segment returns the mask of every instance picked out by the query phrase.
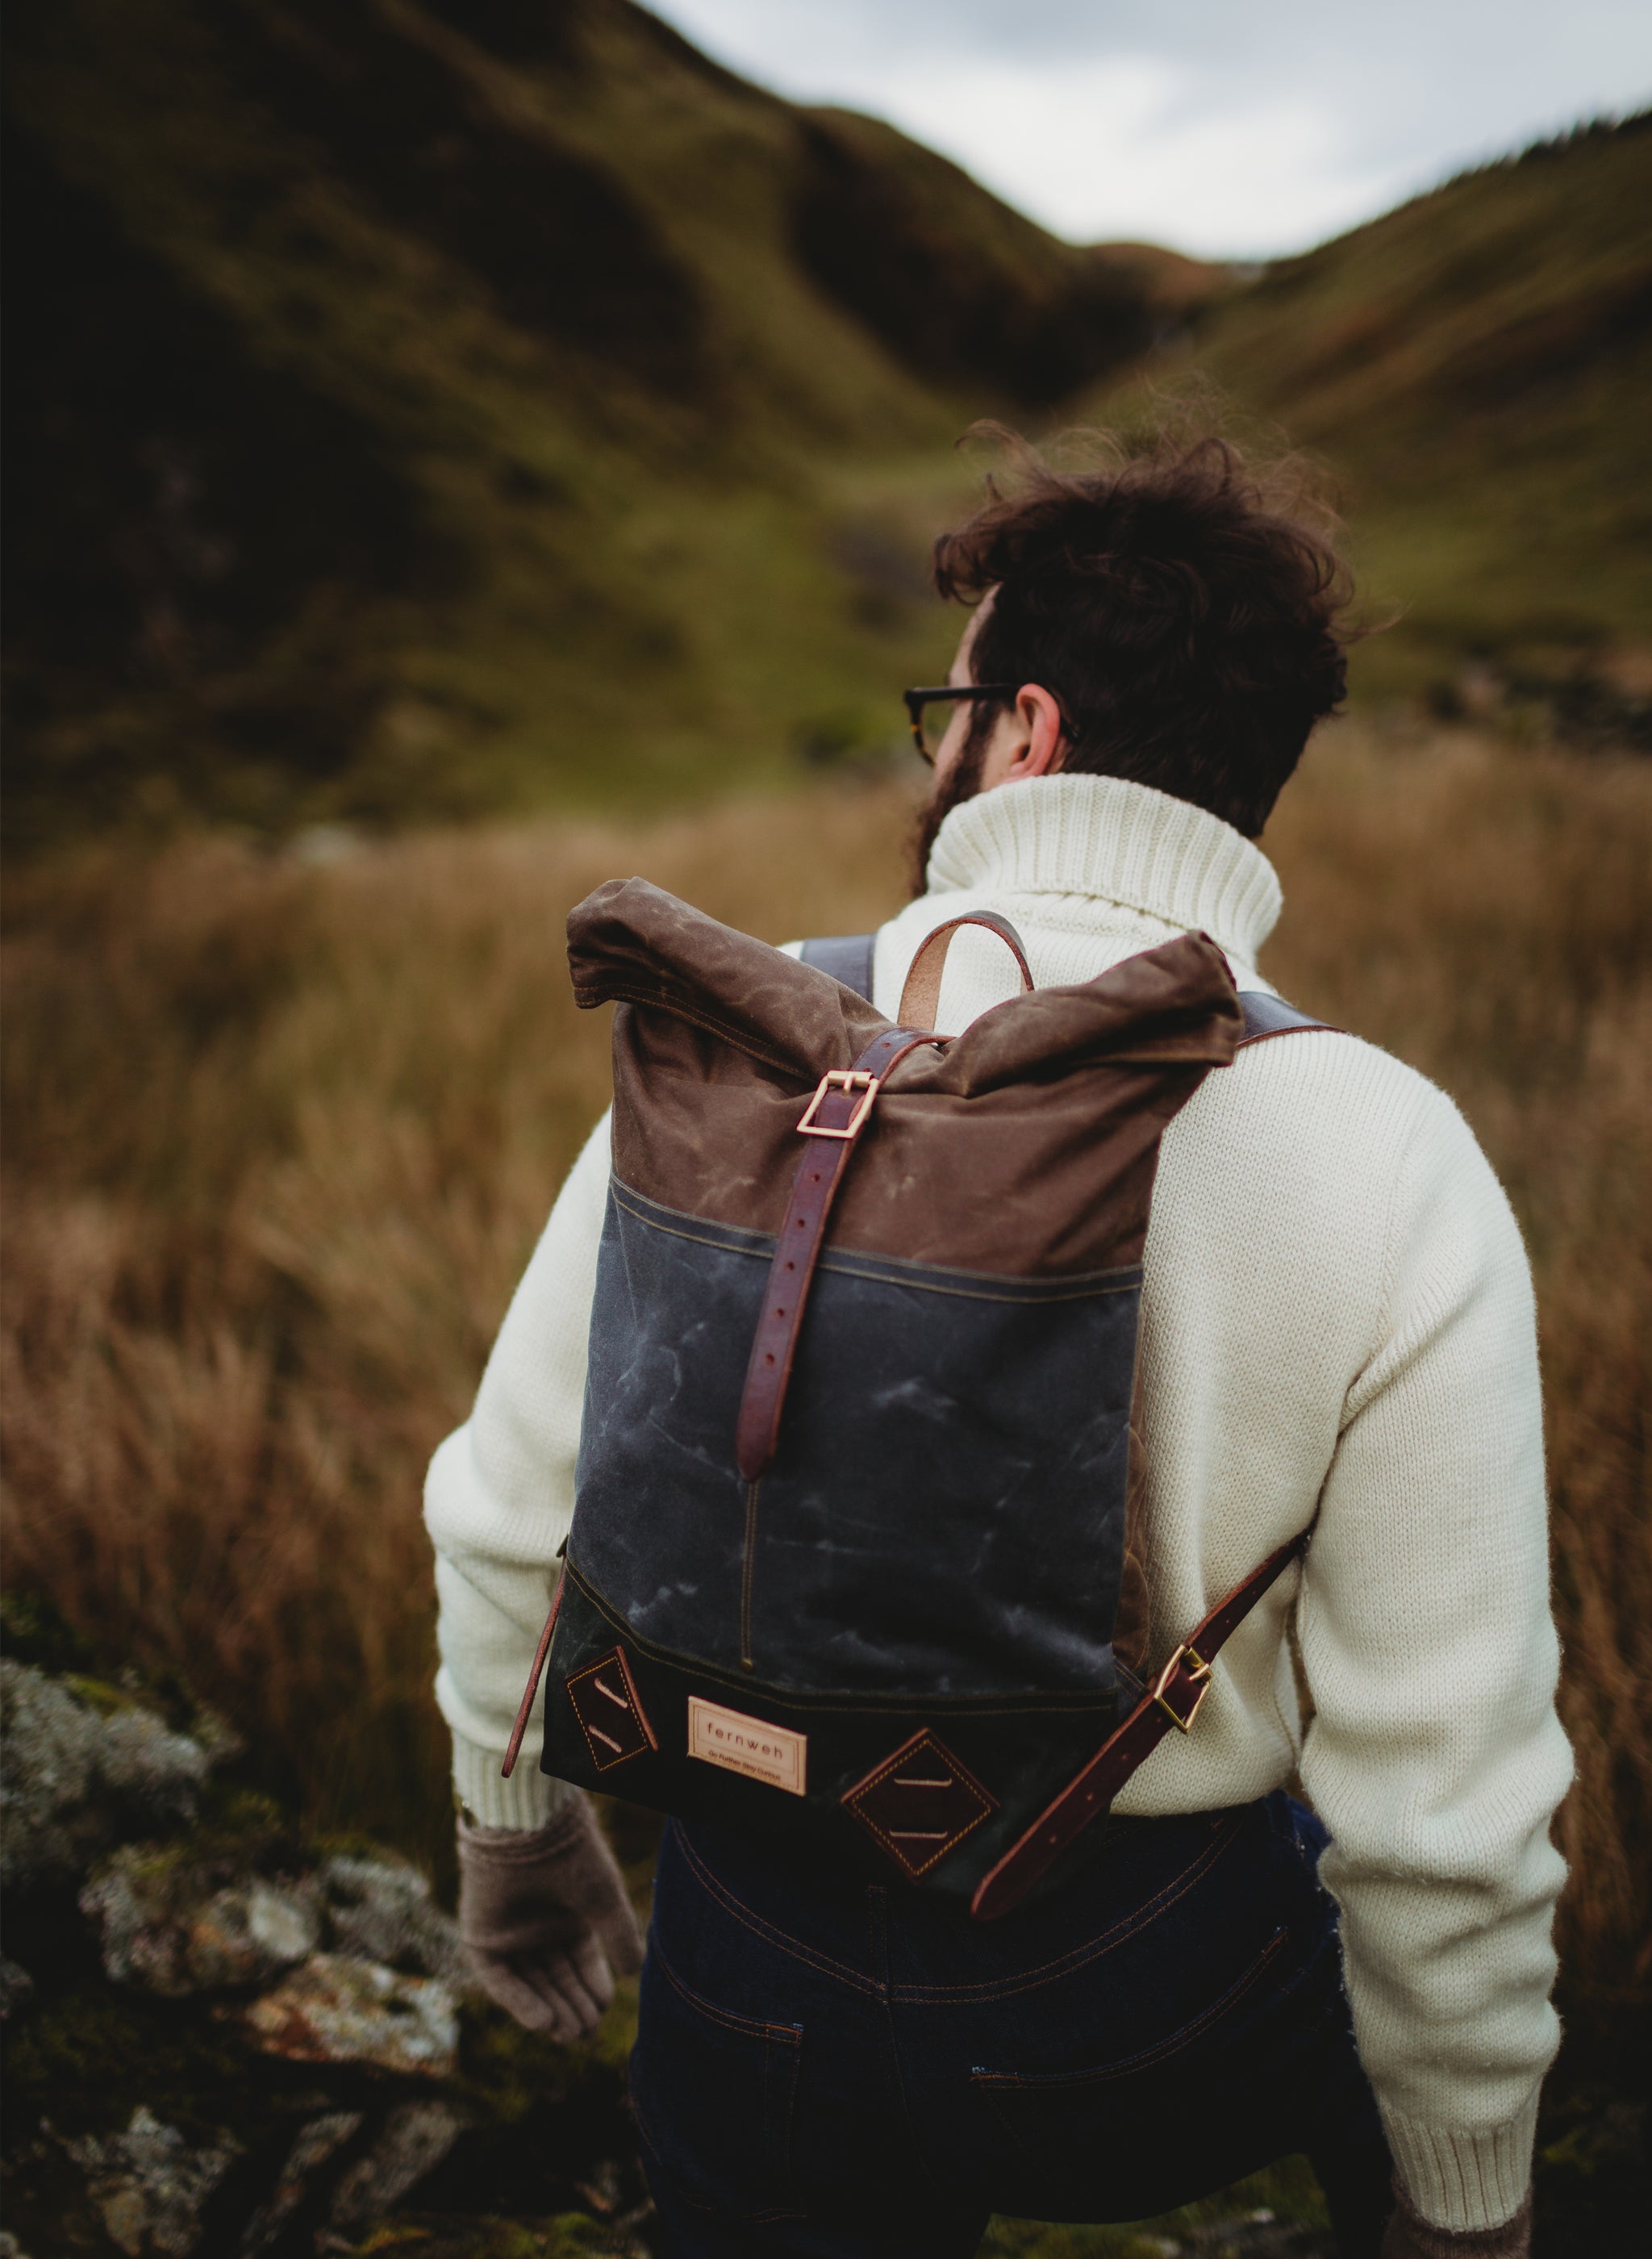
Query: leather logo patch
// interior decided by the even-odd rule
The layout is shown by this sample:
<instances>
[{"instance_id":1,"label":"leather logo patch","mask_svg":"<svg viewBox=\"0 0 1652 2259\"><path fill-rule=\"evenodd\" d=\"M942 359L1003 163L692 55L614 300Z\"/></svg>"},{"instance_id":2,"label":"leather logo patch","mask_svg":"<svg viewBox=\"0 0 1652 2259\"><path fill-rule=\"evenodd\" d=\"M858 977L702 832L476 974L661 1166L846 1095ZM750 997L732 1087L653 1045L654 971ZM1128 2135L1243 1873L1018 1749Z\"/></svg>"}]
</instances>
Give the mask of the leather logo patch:
<instances>
[{"instance_id":1,"label":"leather logo patch","mask_svg":"<svg viewBox=\"0 0 1652 2259\"><path fill-rule=\"evenodd\" d=\"M617 1646L597 1661L569 1677L565 1683L568 1697L586 1737L594 1764L603 1771L658 1746L637 1694L623 1650Z\"/></svg>"},{"instance_id":2,"label":"leather logo patch","mask_svg":"<svg viewBox=\"0 0 1652 2259\"><path fill-rule=\"evenodd\" d=\"M925 1873L998 1808L998 1802L933 1734L926 1729L915 1735L844 1795L842 1801L908 1876L915 1879Z\"/></svg>"},{"instance_id":3,"label":"leather logo patch","mask_svg":"<svg viewBox=\"0 0 1652 2259\"><path fill-rule=\"evenodd\" d=\"M691 1696L688 1704L688 1755L796 1795L805 1794L808 1736Z\"/></svg>"}]
</instances>

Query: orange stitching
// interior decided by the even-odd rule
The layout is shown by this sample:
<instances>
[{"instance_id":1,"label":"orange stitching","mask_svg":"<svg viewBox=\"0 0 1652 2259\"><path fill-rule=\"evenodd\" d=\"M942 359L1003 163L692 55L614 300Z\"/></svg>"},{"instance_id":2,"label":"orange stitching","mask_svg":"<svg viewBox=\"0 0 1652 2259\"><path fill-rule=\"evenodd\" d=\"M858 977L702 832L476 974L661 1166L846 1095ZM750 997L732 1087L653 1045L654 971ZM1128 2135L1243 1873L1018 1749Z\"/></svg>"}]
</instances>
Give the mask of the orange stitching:
<instances>
[{"instance_id":1,"label":"orange stitching","mask_svg":"<svg viewBox=\"0 0 1652 2259\"><path fill-rule=\"evenodd\" d=\"M659 1745L640 1698L623 1647L620 1646L616 1650L621 1671L624 1679L632 1710L646 1737L651 1749L657 1752Z\"/></svg>"},{"instance_id":2,"label":"orange stitching","mask_svg":"<svg viewBox=\"0 0 1652 2259\"><path fill-rule=\"evenodd\" d=\"M598 1757L590 1733L573 1699L572 1691L576 1678L571 1675L565 1682L565 1690L577 1722L587 1742L587 1749L594 1768L600 1771L608 1769L615 1760L605 1760ZM575 1676L582 1677L586 1674L582 1672Z\"/></svg>"},{"instance_id":3,"label":"orange stitching","mask_svg":"<svg viewBox=\"0 0 1652 2259\"><path fill-rule=\"evenodd\" d=\"M811 1949L765 1921L736 1896L725 1883L704 1865L679 1826L673 1830L676 1846L701 1884L734 1919L765 1942L828 1976L875 1998L882 1998L882 1988L855 1970Z\"/></svg>"},{"instance_id":4,"label":"orange stitching","mask_svg":"<svg viewBox=\"0 0 1652 2259\"><path fill-rule=\"evenodd\" d=\"M1033 2074L971 2072L971 2084L984 2089L1036 2093L1047 2093L1090 2087L1133 2075L1177 2055L1231 2010L1253 1989L1288 1938L1288 1928L1282 1927L1249 1968L1203 2013L1158 2044L1113 2065L1073 2073Z\"/></svg>"},{"instance_id":5,"label":"orange stitching","mask_svg":"<svg viewBox=\"0 0 1652 2259\"><path fill-rule=\"evenodd\" d=\"M909 1985L894 1987L893 1998L903 2001L938 2003L952 1999L1009 1998L1072 1972L1123 1944L1171 1908L1237 1838L1235 1826L1203 1850L1158 1896L1096 1939L1022 1976L1017 1981L993 1980L982 1985L956 1987Z\"/></svg>"},{"instance_id":6,"label":"orange stitching","mask_svg":"<svg viewBox=\"0 0 1652 2259\"><path fill-rule=\"evenodd\" d=\"M820 1267L875 1283L913 1286L915 1290L971 1295L971 1288L929 1284L931 1279L944 1277L980 1281L982 1289L972 1298L1010 1301L1041 1308L1046 1301L1067 1301L1133 1291L1142 1285L1142 1265L1106 1266L1102 1271L1044 1278L1040 1274L995 1274L923 1264L913 1258L828 1245L819 1256ZM609 1188L616 1205L651 1229L756 1260L771 1261L776 1236L698 1216L672 1208L612 1177ZM650 1208L704 1227L699 1233L663 1222L630 1201L642 1201ZM1023 1294L986 1291L1000 1275L1006 1286L1035 1290ZM760 1239L764 1245L751 1248L739 1243L745 1238ZM706 1236L715 1231L735 1236Z\"/></svg>"},{"instance_id":7,"label":"orange stitching","mask_svg":"<svg viewBox=\"0 0 1652 2259\"><path fill-rule=\"evenodd\" d=\"M894 1842L874 1821L861 1814L862 1822L884 1846L902 1872L914 1880L925 1874L990 1815L989 1808L983 1810L960 1831L950 1839L943 1839L939 1848L920 1864L914 1864L908 1857L895 1849Z\"/></svg>"},{"instance_id":8,"label":"orange stitching","mask_svg":"<svg viewBox=\"0 0 1652 2259\"><path fill-rule=\"evenodd\" d=\"M1228 1823L1216 1838L1151 1901L1097 1939L1030 1971L1013 1982L999 1979L964 1986L893 1985L888 1996L893 2002L937 2006L951 2001L1011 1998L1072 1971L1122 1945L1175 1904L1237 1839L1237 1823ZM701 1884L737 1922L770 1946L874 1999L884 1998L883 1988L854 1969L807 1946L755 1913L699 1856L679 1826L672 1830L678 1849Z\"/></svg>"},{"instance_id":9,"label":"orange stitching","mask_svg":"<svg viewBox=\"0 0 1652 2259\"><path fill-rule=\"evenodd\" d=\"M639 1749L626 1753L605 1734L587 1725L573 1696L573 1687L616 1661L630 1695L631 1712L644 1735L649 1748L658 1752L658 1742L638 1698L622 1647L618 1647L565 1679L565 1692L587 1743L594 1768L602 1772L644 1752ZM597 1757L593 1735L617 1753L606 1760Z\"/></svg>"},{"instance_id":10,"label":"orange stitching","mask_svg":"<svg viewBox=\"0 0 1652 2259\"><path fill-rule=\"evenodd\" d=\"M1000 1804L928 1728L923 1728L839 1800L883 1847L904 1873L913 1879L927 1872L997 1809ZM963 1829L942 1835L939 1848L918 1866L895 1848L896 1839L860 1807L859 1799L879 1785L926 1741L937 1758L949 1770L951 1782L983 1799L983 1807ZM919 1831L902 1831L902 1837L923 1840Z\"/></svg>"},{"instance_id":11,"label":"orange stitching","mask_svg":"<svg viewBox=\"0 0 1652 2259\"><path fill-rule=\"evenodd\" d=\"M653 1942L655 1954L662 1972L691 2008L745 2036L761 2036L765 2042L772 2040L793 2047L801 2047L801 2029L793 2027L769 2023L765 2020L743 2017L733 2012L721 2009L697 1994L673 1968L657 1938Z\"/></svg>"},{"instance_id":12,"label":"orange stitching","mask_svg":"<svg viewBox=\"0 0 1652 2259\"><path fill-rule=\"evenodd\" d=\"M1086 1692L1067 1696L1053 1694L1029 1700L1019 1696L989 1697L926 1696L926 1704L945 1716L1011 1718L1019 1716L1111 1717L1114 1698L1108 1692ZM743 1700L751 1700L751 1682L730 1671L705 1664L643 1638L570 1564L566 1572L582 1596L609 1628L637 1648L638 1652L697 1681L724 1686ZM783 1707L849 1718L911 1715L912 1699L848 1702L838 1697L815 1696L758 1681Z\"/></svg>"}]
</instances>

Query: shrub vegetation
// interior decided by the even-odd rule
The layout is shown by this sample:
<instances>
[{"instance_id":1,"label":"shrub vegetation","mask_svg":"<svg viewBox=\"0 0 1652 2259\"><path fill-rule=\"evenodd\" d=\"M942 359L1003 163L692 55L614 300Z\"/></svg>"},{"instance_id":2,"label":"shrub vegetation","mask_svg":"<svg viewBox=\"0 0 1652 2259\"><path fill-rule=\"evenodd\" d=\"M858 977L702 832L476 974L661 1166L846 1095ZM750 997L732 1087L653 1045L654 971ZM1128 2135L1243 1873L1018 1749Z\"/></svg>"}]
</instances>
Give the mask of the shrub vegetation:
<instances>
[{"instance_id":1,"label":"shrub vegetation","mask_svg":"<svg viewBox=\"0 0 1652 2259\"><path fill-rule=\"evenodd\" d=\"M410 835L317 861L198 837L144 859L102 851L21 877L11 888L5 952L9 1240L4 1329L7 1556L12 1585L42 1593L110 1660L181 1673L250 1736L267 1786L298 1801L312 1826L370 1829L439 1863L448 1831L444 1733L432 1703L432 1588L418 1492L430 1450L466 1413L488 1345L563 1172L606 1099L606 1017L574 1012L562 962L562 916L594 883L632 869L770 939L869 924L896 904L909 802L895 787L826 787L630 830L582 823ZM1621 2027L1648 1983L1652 1747L1642 1698L1652 1586L1646 1535L1652 1225L1643 1158L1652 1099L1652 954L1643 913L1652 771L1626 757L1587 763L1456 735L1385 742L1349 724L1321 736L1268 833L1288 900L1267 969L1288 994L1397 1051L1453 1093L1485 1143L1520 1215L1539 1279L1553 1477L1556 1582L1579 1779L1560 1822L1573 1874L1563 1920L1570 2013L1590 2027Z\"/></svg>"}]
</instances>

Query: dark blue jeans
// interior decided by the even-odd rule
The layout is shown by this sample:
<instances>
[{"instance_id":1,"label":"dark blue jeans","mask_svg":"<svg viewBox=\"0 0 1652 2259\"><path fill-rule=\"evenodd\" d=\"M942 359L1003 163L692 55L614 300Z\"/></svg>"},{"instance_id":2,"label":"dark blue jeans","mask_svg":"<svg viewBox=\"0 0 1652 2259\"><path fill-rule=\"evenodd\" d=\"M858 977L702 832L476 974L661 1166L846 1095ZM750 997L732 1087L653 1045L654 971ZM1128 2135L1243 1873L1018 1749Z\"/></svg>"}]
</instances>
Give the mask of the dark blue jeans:
<instances>
[{"instance_id":1,"label":"dark blue jeans","mask_svg":"<svg viewBox=\"0 0 1652 2259\"><path fill-rule=\"evenodd\" d=\"M897 1883L871 1885L805 1870L778 1848L707 1828L668 1827L662 1848L630 2083L647 2171L672 2259L801 2254L836 2259L966 2259L993 2212L1036 2219L1111 2223L1151 2216L1208 2193L1283 2156L1306 2152L1315 2165L1347 2259L1371 2259L1391 2205L1389 2158L1342 1994L1335 1909L1316 1878L1324 1830L1281 1792L1251 1806L1175 1819L1114 1823L1096 1863L1054 1895L990 1926Z\"/></svg>"}]
</instances>

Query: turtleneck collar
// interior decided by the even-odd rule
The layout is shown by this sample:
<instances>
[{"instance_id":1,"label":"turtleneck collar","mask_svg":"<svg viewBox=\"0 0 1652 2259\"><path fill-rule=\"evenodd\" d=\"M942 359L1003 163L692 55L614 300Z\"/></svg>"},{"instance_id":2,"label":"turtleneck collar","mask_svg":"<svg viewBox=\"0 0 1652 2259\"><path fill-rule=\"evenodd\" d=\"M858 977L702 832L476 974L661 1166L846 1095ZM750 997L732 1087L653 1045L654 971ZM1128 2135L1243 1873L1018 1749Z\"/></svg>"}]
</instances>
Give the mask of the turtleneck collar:
<instances>
[{"instance_id":1,"label":"turtleneck collar","mask_svg":"<svg viewBox=\"0 0 1652 2259\"><path fill-rule=\"evenodd\" d=\"M1192 804L1140 784L1107 776L1061 773L996 787L953 809L942 825L927 868L929 895L955 892L1075 896L1109 901L1186 930L1207 932L1229 957L1250 966L1279 916L1283 896L1273 867L1257 847L1221 820Z\"/></svg>"}]
</instances>

